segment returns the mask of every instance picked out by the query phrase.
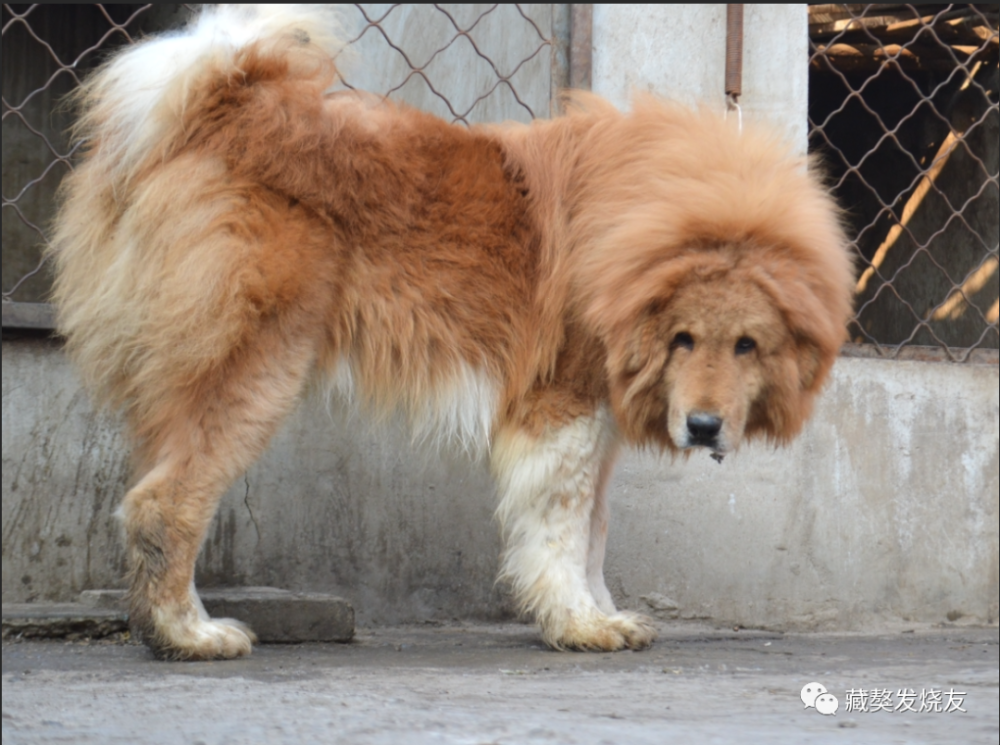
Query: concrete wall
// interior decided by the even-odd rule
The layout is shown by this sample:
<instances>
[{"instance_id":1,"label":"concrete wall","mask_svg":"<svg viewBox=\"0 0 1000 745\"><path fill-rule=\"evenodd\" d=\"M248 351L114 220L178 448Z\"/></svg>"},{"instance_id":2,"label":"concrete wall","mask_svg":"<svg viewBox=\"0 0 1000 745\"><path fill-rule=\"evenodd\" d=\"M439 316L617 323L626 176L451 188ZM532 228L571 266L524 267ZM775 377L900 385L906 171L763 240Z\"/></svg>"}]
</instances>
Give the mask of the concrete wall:
<instances>
[{"instance_id":1,"label":"concrete wall","mask_svg":"<svg viewBox=\"0 0 1000 745\"><path fill-rule=\"evenodd\" d=\"M701 452L684 462L629 452L622 459L612 483L612 524L607 565L608 583L620 605L643 609L650 594L666 615L774 628L863 628L905 621L997 621L1000 382L996 365L963 365L842 358L804 436L786 451L750 446L717 465ZM484 464L412 448L401 431L371 431L364 423L343 418L317 398L299 408L264 458L227 493L199 564L198 580L203 586L240 584L338 592L353 601L361 623L502 617L510 613L509 598L494 581L500 544L492 517L496 496ZM3 601L71 600L81 589L120 586L122 554L112 513L128 481L127 453L114 420L94 412L57 344L43 341L3 342Z\"/></svg>"},{"instance_id":2,"label":"concrete wall","mask_svg":"<svg viewBox=\"0 0 1000 745\"><path fill-rule=\"evenodd\" d=\"M951 619L995 623L998 615L998 496L1000 492L998 370L996 366L841 358L804 434L787 450L750 446L718 466L702 454L671 467L637 455L624 460L615 478L618 519L612 528L610 572L618 595L631 598L654 590L676 601L681 617L704 617L763 627L854 629L898 621L940 622Z\"/></svg>"},{"instance_id":3,"label":"concrete wall","mask_svg":"<svg viewBox=\"0 0 1000 745\"><path fill-rule=\"evenodd\" d=\"M268 585L291 589L338 591L355 602L360 622L390 622L456 615L482 617L506 613L500 588L493 588L500 542L492 519L493 488L485 467L471 468L464 460L415 450L402 430L373 430L364 423L342 417L319 397L298 409L261 461L231 488L222 502L214 528L209 532L197 572L201 586ZM58 345L47 341L3 342L3 601L69 600L84 588L120 587L125 562L113 513L129 482L128 450L115 419L94 411Z\"/></svg>"},{"instance_id":4,"label":"concrete wall","mask_svg":"<svg viewBox=\"0 0 1000 745\"><path fill-rule=\"evenodd\" d=\"M625 110L634 91L647 91L691 105L704 104L721 111L725 108L724 83L726 23L726 5L601 5L594 5L592 89ZM808 69L807 65L808 37L807 5L745 4L744 37L743 93L740 102L745 120L763 120L783 129L801 153L807 150Z\"/></svg>"}]
</instances>

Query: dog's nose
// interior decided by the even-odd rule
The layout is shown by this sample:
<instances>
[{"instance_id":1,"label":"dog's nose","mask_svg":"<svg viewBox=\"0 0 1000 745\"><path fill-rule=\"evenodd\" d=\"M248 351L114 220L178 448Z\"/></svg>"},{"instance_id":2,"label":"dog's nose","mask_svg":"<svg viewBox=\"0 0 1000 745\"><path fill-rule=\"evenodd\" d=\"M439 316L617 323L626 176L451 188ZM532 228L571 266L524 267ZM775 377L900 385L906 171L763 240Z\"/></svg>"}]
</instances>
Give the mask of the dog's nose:
<instances>
[{"instance_id":1,"label":"dog's nose","mask_svg":"<svg viewBox=\"0 0 1000 745\"><path fill-rule=\"evenodd\" d=\"M722 419L716 415L701 413L692 413L687 418L687 428L691 438L692 444L699 445L713 445L722 427Z\"/></svg>"}]
</instances>

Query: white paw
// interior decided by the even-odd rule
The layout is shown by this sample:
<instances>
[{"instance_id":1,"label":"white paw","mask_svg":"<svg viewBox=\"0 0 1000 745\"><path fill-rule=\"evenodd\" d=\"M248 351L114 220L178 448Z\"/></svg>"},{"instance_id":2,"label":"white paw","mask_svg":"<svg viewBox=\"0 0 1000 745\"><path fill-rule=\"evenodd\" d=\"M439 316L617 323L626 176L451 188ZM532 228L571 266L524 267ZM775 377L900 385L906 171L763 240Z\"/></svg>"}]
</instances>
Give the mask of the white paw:
<instances>
[{"instance_id":1,"label":"white paw","mask_svg":"<svg viewBox=\"0 0 1000 745\"><path fill-rule=\"evenodd\" d=\"M595 651L616 651L628 648L638 650L650 646L657 636L655 625L651 618L634 612L623 611L610 614L592 612L582 615L568 615L562 623L553 623L543 624L542 632L545 642L554 648L562 650Z\"/></svg>"},{"instance_id":2,"label":"white paw","mask_svg":"<svg viewBox=\"0 0 1000 745\"><path fill-rule=\"evenodd\" d=\"M189 612L177 615L155 612L155 630L151 643L158 654L169 659L192 660L230 659L250 654L256 636L246 625L234 619L202 619L195 613Z\"/></svg>"}]
</instances>

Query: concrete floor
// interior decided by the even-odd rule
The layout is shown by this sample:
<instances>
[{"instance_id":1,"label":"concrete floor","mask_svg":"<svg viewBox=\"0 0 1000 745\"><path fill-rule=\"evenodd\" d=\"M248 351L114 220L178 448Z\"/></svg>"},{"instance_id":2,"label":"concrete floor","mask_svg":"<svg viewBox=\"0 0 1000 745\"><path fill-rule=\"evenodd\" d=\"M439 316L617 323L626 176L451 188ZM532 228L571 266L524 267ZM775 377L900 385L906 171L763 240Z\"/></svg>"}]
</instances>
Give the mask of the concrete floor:
<instances>
[{"instance_id":1,"label":"concrete floor","mask_svg":"<svg viewBox=\"0 0 1000 745\"><path fill-rule=\"evenodd\" d=\"M998 743L998 628L921 628L880 635L790 635L679 624L667 626L653 648L641 653L595 654L555 653L542 647L532 626L461 625L360 630L353 644L262 645L246 660L208 663L164 663L153 661L143 647L126 642L5 642L2 655L2 735L4 745L27 743L156 743L213 745L227 743L494 743L810 743ZM964 692L960 705L966 712L847 712L847 689L889 689L896 704L899 689ZM816 680L840 700L840 710L830 717L803 706L799 691Z\"/></svg>"}]
</instances>

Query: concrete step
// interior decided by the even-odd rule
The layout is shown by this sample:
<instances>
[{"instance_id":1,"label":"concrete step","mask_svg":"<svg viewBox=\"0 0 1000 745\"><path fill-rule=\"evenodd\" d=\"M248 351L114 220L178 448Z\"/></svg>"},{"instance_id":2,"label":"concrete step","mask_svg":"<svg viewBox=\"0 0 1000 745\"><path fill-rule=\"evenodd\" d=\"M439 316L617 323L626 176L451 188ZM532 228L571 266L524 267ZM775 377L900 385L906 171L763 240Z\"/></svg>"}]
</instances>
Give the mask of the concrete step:
<instances>
[{"instance_id":1,"label":"concrete step","mask_svg":"<svg viewBox=\"0 0 1000 745\"><path fill-rule=\"evenodd\" d=\"M233 617L250 625L262 643L329 642L348 642L354 636L354 609L345 599L321 593L302 593L266 587L202 589L199 593L208 614L214 617ZM78 603L52 604L3 604L3 639L19 637L25 638L102 637L126 630L128 617L122 590L90 590L82 592Z\"/></svg>"},{"instance_id":2,"label":"concrete step","mask_svg":"<svg viewBox=\"0 0 1000 745\"><path fill-rule=\"evenodd\" d=\"M116 609L89 607L81 603L3 603L2 608L2 639L29 638L101 638L128 631L128 616L125 611Z\"/></svg>"}]
</instances>

